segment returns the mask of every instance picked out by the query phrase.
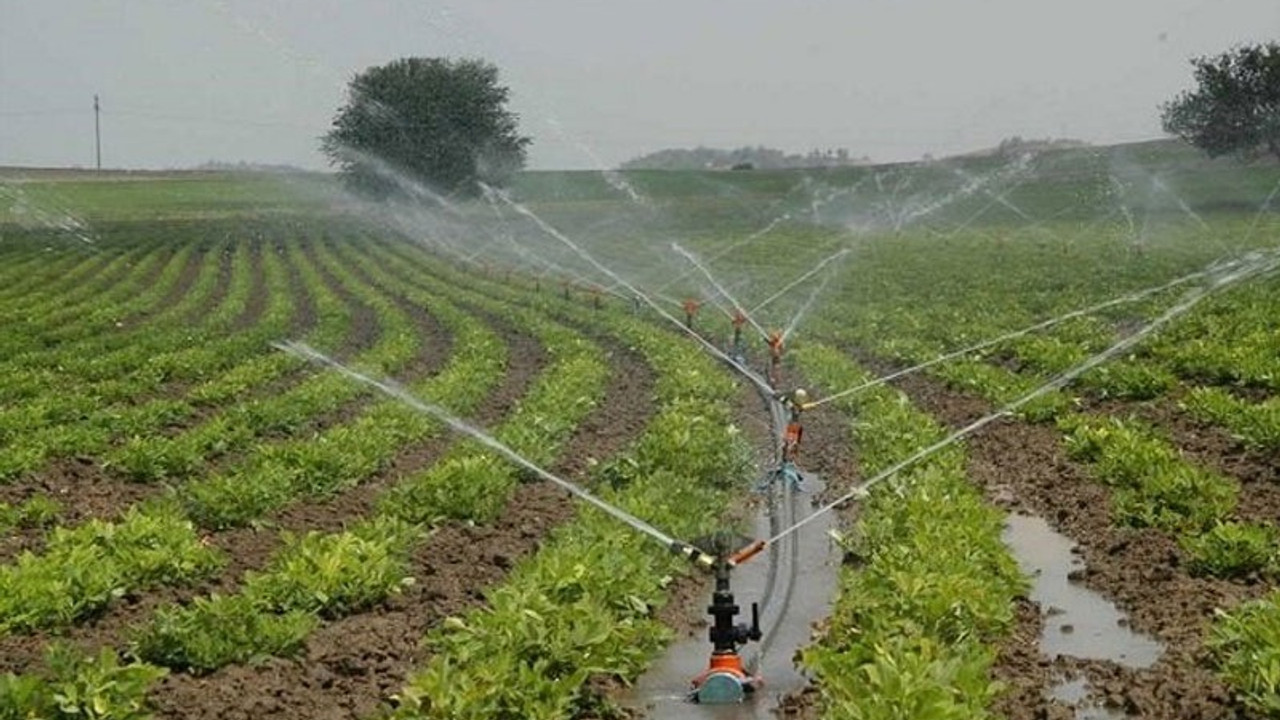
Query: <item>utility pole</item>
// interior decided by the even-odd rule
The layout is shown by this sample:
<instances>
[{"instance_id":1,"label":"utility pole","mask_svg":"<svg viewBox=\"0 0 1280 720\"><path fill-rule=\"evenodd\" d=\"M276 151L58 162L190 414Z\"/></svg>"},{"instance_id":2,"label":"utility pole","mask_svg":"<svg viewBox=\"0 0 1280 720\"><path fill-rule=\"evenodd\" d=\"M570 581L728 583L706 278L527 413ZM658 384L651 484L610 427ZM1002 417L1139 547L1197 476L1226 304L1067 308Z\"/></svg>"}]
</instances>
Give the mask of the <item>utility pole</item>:
<instances>
[{"instance_id":1,"label":"utility pole","mask_svg":"<svg viewBox=\"0 0 1280 720\"><path fill-rule=\"evenodd\" d=\"M100 126L99 117L100 113L99 96L95 93L94 98L95 128L95 142L96 168L99 172L101 169L101 149Z\"/></svg>"}]
</instances>

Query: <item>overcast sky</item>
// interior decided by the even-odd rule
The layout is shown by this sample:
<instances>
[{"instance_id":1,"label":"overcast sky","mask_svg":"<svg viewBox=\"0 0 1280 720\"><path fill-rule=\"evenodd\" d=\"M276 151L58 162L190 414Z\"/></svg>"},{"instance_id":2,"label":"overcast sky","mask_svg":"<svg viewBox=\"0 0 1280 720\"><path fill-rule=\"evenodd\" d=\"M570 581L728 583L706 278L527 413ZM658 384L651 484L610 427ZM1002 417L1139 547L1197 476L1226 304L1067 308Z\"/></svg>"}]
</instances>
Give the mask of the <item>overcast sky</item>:
<instances>
[{"instance_id":1,"label":"overcast sky","mask_svg":"<svg viewBox=\"0 0 1280 720\"><path fill-rule=\"evenodd\" d=\"M93 166L93 94L101 94L104 167L184 167L210 160L285 163L316 169L327 166L316 147L355 72L409 55L480 57L498 65L524 133L535 138L529 157L534 168L601 168L664 147L767 145L792 152L841 147L883 162L990 147L1006 137L1068 137L1100 143L1159 137L1158 105L1191 84L1188 57L1220 52L1235 44L1280 39L1280 0L638 0L626 3L573 0L31 0L0 0L0 165Z\"/></svg>"}]
</instances>

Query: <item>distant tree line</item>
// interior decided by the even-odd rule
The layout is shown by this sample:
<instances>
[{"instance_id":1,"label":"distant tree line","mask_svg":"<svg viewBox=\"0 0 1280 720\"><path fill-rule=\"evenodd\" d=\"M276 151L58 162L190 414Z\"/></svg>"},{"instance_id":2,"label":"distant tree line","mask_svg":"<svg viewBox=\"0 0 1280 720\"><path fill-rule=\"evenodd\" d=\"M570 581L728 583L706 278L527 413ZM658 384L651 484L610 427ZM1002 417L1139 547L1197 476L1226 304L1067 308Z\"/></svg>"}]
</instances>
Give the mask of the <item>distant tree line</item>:
<instances>
[{"instance_id":1,"label":"distant tree line","mask_svg":"<svg viewBox=\"0 0 1280 720\"><path fill-rule=\"evenodd\" d=\"M746 146L731 150L703 147L690 149L664 149L635 158L622 163L621 169L651 169L674 170L703 169L764 169L840 167L872 163L870 158L865 156L854 159L846 148L812 150L805 154L789 154L777 149L762 146L750 147Z\"/></svg>"},{"instance_id":2,"label":"distant tree line","mask_svg":"<svg viewBox=\"0 0 1280 720\"><path fill-rule=\"evenodd\" d=\"M287 173L302 173L307 172L303 168L288 164L275 164L243 161L233 162L214 160L210 160L191 168L198 171L240 172Z\"/></svg>"}]
</instances>

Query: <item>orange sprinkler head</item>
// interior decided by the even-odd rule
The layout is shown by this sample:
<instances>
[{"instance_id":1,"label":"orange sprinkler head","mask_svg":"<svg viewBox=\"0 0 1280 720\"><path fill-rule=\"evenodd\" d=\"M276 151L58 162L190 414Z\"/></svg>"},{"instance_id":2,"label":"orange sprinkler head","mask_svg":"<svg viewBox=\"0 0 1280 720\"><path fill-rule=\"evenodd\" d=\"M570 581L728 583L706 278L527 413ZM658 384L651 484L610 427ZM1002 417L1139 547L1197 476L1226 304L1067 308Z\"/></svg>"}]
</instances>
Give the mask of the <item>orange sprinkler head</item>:
<instances>
[{"instance_id":1,"label":"orange sprinkler head","mask_svg":"<svg viewBox=\"0 0 1280 720\"><path fill-rule=\"evenodd\" d=\"M753 557L766 548L767 544L764 540L757 540L740 549L728 558L728 562L730 566L736 566L745 562Z\"/></svg>"},{"instance_id":2,"label":"orange sprinkler head","mask_svg":"<svg viewBox=\"0 0 1280 720\"><path fill-rule=\"evenodd\" d=\"M783 344L783 336L780 330L772 330L769 334L767 340L767 344L776 351L781 351Z\"/></svg>"},{"instance_id":3,"label":"orange sprinkler head","mask_svg":"<svg viewBox=\"0 0 1280 720\"><path fill-rule=\"evenodd\" d=\"M740 328L747 322L747 318L740 308L735 308L731 321L735 328Z\"/></svg>"},{"instance_id":4,"label":"orange sprinkler head","mask_svg":"<svg viewBox=\"0 0 1280 720\"><path fill-rule=\"evenodd\" d=\"M695 299L690 298L685 300L684 300L682 305L686 314L691 315L695 315L701 307L701 302Z\"/></svg>"}]
</instances>

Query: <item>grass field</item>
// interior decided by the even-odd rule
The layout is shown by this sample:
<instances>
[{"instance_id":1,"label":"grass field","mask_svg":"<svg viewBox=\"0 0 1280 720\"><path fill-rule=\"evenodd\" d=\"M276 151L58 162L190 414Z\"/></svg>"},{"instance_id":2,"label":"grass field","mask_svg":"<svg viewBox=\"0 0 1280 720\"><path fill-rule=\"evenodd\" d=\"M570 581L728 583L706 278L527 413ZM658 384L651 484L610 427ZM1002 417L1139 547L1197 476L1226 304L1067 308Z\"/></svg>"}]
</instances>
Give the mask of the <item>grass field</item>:
<instances>
[{"instance_id":1,"label":"grass field","mask_svg":"<svg viewBox=\"0 0 1280 720\"><path fill-rule=\"evenodd\" d=\"M659 545L403 404L273 347L295 339L485 427L504 444L681 540L741 524L770 443L751 385L679 328L685 298L702 302L692 326L712 346L729 346L733 308L750 311L743 350L754 368L764 366L763 333L786 331L783 388L805 385L816 399L854 389L810 411L802 465L826 478L830 500L981 420L982 427L877 482L866 500L837 508L846 561L829 621L800 659L813 687L784 701L801 716L878 718L1071 717L1072 709L1049 691L1065 679L1084 679L1094 702L1135 718L1264 718L1280 713L1280 534L1280 281L1274 273L1280 241L1280 166L1207 160L1177 143L1148 144L823 171L527 173L501 198L371 208L344 196L326 175L120 174L3 170L0 183L0 718L613 717L622 694L703 606L705 583ZM1034 602L1000 531L1006 512L1036 514L1078 545L1079 582L1112 601L1165 651L1151 667L1043 653L1037 641L1054 614Z\"/></svg>"}]
</instances>

